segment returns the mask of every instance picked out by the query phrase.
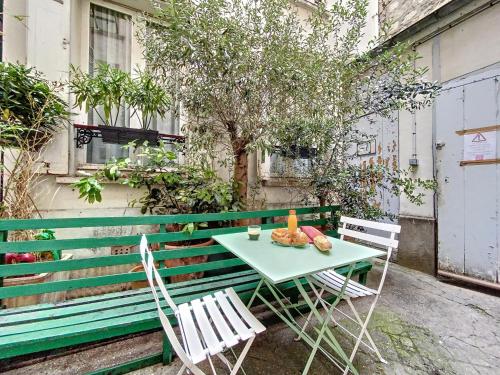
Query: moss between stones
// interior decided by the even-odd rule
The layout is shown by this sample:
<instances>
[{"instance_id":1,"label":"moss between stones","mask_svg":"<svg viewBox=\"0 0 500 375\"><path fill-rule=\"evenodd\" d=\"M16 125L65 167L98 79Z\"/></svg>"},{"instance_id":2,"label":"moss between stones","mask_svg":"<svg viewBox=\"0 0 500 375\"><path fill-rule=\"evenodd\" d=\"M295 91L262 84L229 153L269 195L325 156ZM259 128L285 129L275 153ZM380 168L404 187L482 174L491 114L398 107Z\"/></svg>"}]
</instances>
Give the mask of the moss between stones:
<instances>
[{"instance_id":1,"label":"moss between stones","mask_svg":"<svg viewBox=\"0 0 500 375\"><path fill-rule=\"evenodd\" d=\"M378 361L375 354L361 344L354 364L362 374L428 374L451 375L456 373L450 362L450 356L440 342L438 337L425 327L421 327L410 324L389 310L381 307L375 310L369 325L370 332L380 351L389 364L385 365ZM352 348L355 340L341 330L337 328L339 340L343 348ZM359 328L355 323L347 319L339 320L341 325L354 332Z\"/></svg>"}]
</instances>

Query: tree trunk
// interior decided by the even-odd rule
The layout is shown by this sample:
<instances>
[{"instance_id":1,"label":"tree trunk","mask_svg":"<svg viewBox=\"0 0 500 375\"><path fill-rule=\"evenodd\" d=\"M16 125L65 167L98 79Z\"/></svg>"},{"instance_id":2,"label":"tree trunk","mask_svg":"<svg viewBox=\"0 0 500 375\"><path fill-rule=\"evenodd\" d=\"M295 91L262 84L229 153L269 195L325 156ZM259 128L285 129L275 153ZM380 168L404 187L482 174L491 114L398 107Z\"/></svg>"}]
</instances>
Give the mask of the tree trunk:
<instances>
[{"instance_id":1,"label":"tree trunk","mask_svg":"<svg viewBox=\"0 0 500 375\"><path fill-rule=\"evenodd\" d=\"M235 158L234 174L233 176L235 181L238 185L237 187L238 199L243 206L246 207L247 200L248 186L248 156L247 151L243 150L236 153Z\"/></svg>"},{"instance_id":2,"label":"tree trunk","mask_svg":"<svg viewBox=\"0 0 500 375\"><path fill-rule=\"evenodd\" d=\"M320 207L324 207L326 204L326 198L323 196L318 196L319 202ZM320 219L326 219L326 213L322 212L320 214ZM325 231L327 228L325 224L323 224L322 227L322 231Z\"/></svg>"}]
</instances>

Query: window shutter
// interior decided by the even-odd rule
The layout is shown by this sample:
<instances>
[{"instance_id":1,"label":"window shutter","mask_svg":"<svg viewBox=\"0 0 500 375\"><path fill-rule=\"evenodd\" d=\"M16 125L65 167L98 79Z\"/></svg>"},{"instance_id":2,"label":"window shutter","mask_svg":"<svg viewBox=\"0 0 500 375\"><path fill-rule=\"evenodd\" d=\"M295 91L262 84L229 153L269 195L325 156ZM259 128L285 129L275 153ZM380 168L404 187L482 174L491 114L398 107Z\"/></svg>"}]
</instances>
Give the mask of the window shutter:
<instances>
[{"instance_id":1,"label":"window shutter","mask_svg":"<svg viewBox=\"0 0 500 375\"><path fill-rule=\"evenodd\" d=\"M27 30L28 34L27 43L27 64L42 72L48 80L67 80L69 72L70 52L69 40L70 20L70 0L28 0L27 9ZM47 172L54 174L68 174L68 153L69 149L68 130L64 128L55 138L46 150L43 160L47 168ZM68 100L68 92L63 92L63 99Z\"/></svg>"}]
</instances>

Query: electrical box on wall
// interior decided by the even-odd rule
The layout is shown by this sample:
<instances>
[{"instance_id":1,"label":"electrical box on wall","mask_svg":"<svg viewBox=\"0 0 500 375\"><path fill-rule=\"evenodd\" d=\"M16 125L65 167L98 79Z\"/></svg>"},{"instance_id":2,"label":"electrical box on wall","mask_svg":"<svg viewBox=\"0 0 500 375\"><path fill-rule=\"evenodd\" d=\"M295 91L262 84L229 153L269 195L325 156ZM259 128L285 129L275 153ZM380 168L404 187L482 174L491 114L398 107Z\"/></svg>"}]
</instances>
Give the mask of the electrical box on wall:
<instances>
[{"instance_id":1,"label":"electrical box on wall","mask_svg":"<svg viewBox=\"0 0 500 375\"><path fill-rule=\"evenodd\" d=\"M414 158L415 159L409 159L409 165L412 166L418 166L419 164L418 159Z\"/></svg>"}]
</instances>

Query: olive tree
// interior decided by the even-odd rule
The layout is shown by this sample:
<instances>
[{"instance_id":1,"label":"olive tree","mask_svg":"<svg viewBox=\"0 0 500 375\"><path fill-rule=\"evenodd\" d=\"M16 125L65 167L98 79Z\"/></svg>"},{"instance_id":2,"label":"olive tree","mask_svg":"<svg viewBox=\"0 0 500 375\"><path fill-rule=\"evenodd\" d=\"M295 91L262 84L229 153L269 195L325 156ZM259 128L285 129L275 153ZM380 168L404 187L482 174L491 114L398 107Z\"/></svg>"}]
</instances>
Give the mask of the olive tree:
<instances>
[{"instance_id":1,"label":"olive tree","mask_svg":"<svg viewBox=\"0 0 500 375\"><path fill-rule=\"evenodd\" d=\"M202 151L232 167L234 180L238 183L238 197L244 203L248 193L248 154L256 150L271 150L278 146L286 149L293 145L315 148L322 161L322 167L313 173L331 171L332 162L344 158L343 154L336 151L336 147L346 148L353 124L366 113L387 114L397 108L418 107L428 104L433 95L433 84L425 82L422 78L425 72L414 67L415 54L406 46L399 44L385 50L375 51L381 40L372 41L368 52L360 52L359 47L364 31L368 3L364 0L348 0L327 5L318 1L307 19L301 18L289 0L172 0L167 2L157 2L153 20L139 33L146 60L159 81L180 101L188 116L185 125L191 151ZM318 182L321 176L311 176Z\"/></svg>"}]
</instances>

